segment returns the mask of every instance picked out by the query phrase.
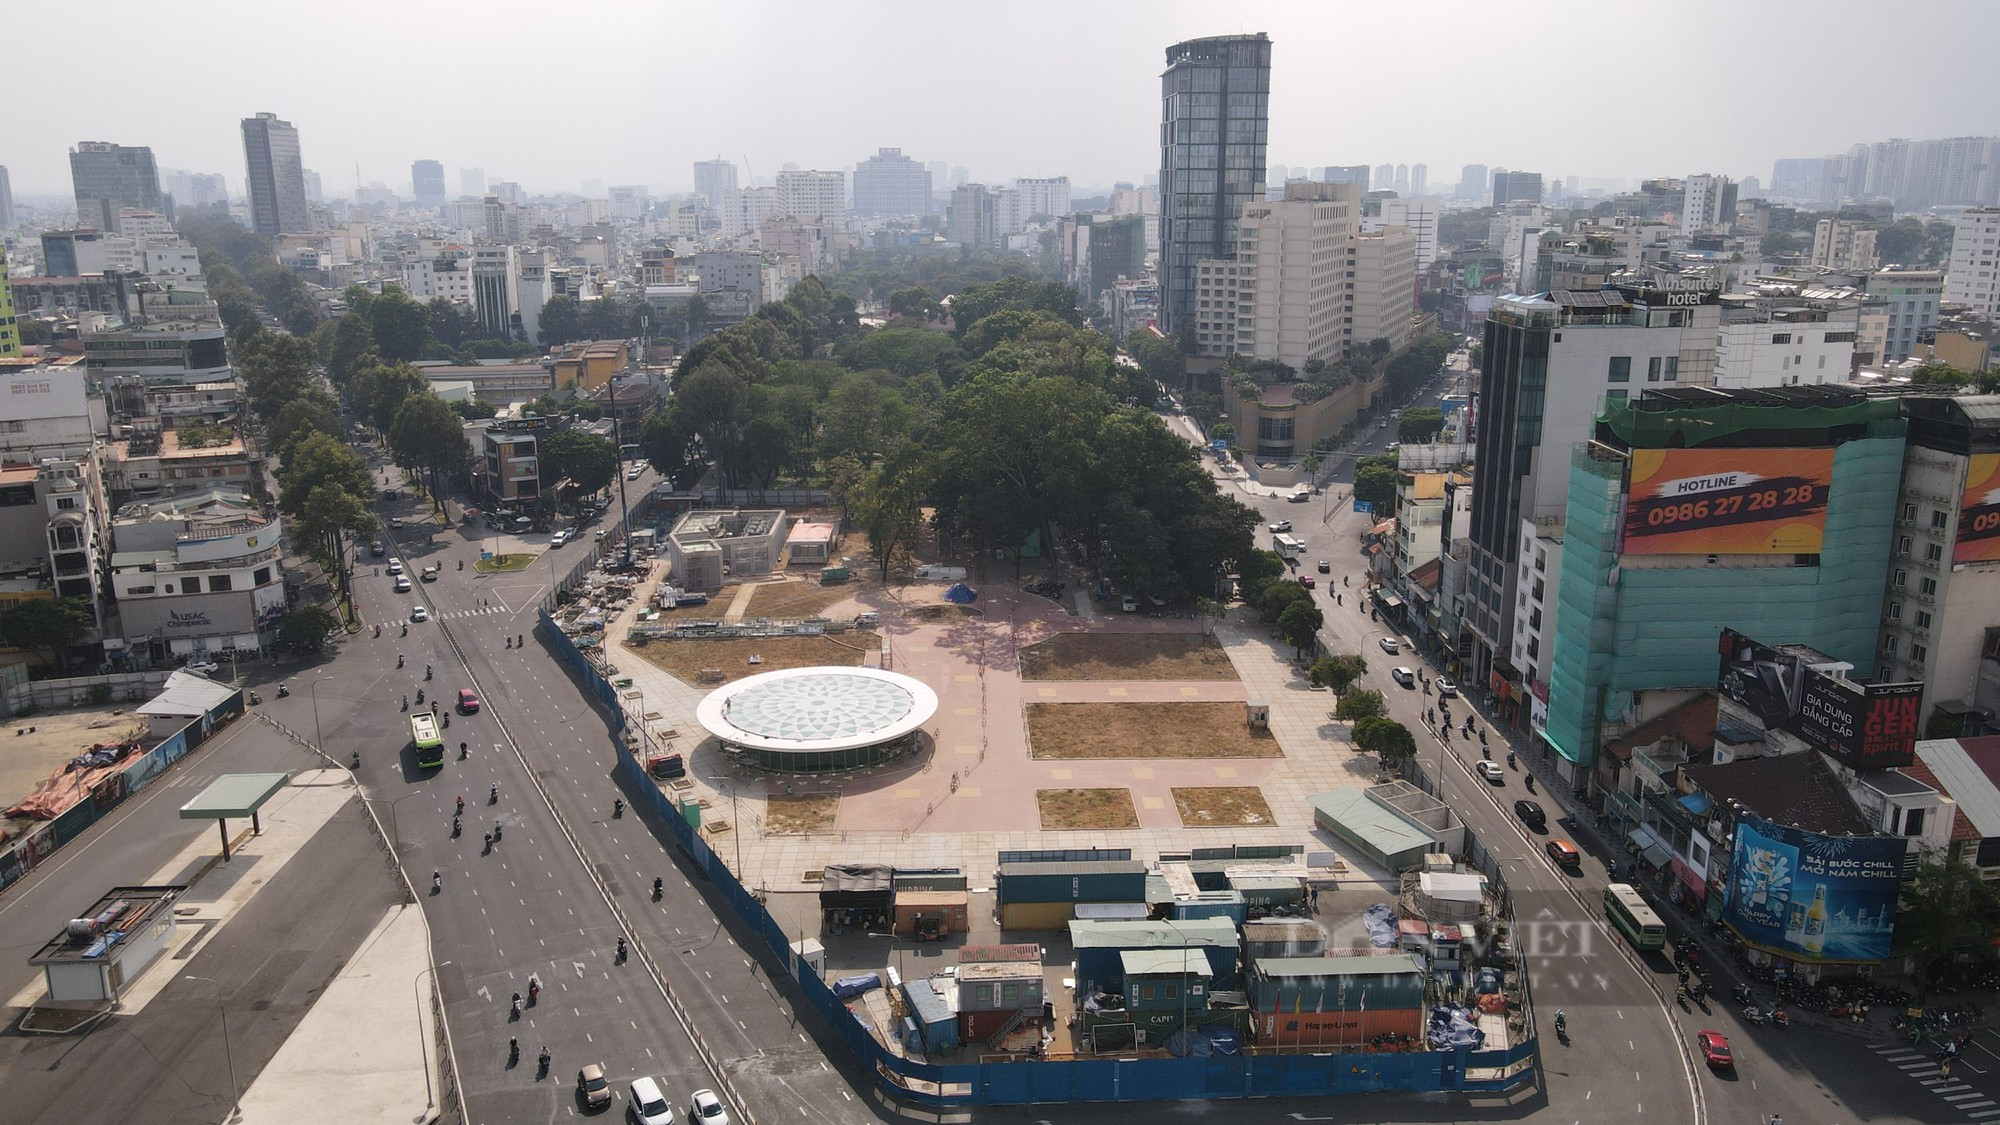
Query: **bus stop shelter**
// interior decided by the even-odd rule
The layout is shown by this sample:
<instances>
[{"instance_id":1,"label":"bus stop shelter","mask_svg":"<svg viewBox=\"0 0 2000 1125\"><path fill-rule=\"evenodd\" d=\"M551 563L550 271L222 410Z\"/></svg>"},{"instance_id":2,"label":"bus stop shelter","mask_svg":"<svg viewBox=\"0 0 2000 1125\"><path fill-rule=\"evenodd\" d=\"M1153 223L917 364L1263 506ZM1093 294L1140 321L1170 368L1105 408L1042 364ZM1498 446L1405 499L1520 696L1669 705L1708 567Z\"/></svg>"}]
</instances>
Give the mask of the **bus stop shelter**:
<instances>
[{"instance_id":1,"label":"bus stop shelter","mask_svg":"<svg viewBox=\"0 0 2000 1125\"><path fill-rule=\"evenodd\" d=\"M230 860L227 819L247 817L251 819L253 834L261 834L258 809L289 782L289 774L284 772L229 774L219 777L180 809L180 819L216 819L221 835L223 859Z\"/></svg>"}]
</instances>

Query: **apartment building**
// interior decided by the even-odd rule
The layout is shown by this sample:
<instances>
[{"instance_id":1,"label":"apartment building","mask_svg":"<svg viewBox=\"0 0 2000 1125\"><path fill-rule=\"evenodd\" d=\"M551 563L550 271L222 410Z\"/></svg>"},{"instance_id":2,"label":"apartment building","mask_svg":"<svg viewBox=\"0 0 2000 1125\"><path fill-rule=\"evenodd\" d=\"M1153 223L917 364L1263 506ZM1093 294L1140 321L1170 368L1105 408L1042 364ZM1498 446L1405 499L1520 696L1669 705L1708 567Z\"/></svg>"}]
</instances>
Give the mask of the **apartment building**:
<instances>
[{"instance_id":1,"label":"apartment building","mask_svg":"<svg viewBox=\"0 0 2000 1125\"><path fill-rule=\"evenodd\" d=\"M1954 232L1943 297L1946 303L1962 305L1990 317L2000 317L2000 208L1984 207L1961 212L1953 221Z\"/></svg>"},{"instance_id":2,"label":"apartment building","mask_svg":"<svg viewBox=\"0 0 2000 1125\"><path fill-rule=\"evenodd\" d=\"M1348 293L1349 308L1342 327L1342 337L1349 353L1378 339L1387 340L1392 350L1402 350L1410 341L1416 304L1418 239L1414 232L1401 226L1386 226L1378 230L1358 235L1353 242L1351 289Z\"/></svg>"},{"instance_id":3,"label":"apartment building","mask_svg":"<svg viewBox=\"0 0 2000 1125\"><path fill-rule=\"evenodd\" d=\"M287 607L282 564L283 522L235 489L212 489L167 500L120 507L112 523L111 585L117 600L119 630L125 649L159 666L190 657L261 650Z\"/></svg>"},{"instance_id":4,"label":"apartment building","mask_svg":"<svg viewBox=\"0 0 2000 1125\"><path fill-rule=\"evenodd\" d=\"M1193 312L1197 356L1236 356L1281 362L1299 371L1311 360L1334 361L1346 355L1353 344L1347 310L1354 263L1358 202L1353 185L1302 182L1287 185L1283 201L1246 203L1237 222L1236 255L1199 262Z\"/></svg>"}]
</instances>

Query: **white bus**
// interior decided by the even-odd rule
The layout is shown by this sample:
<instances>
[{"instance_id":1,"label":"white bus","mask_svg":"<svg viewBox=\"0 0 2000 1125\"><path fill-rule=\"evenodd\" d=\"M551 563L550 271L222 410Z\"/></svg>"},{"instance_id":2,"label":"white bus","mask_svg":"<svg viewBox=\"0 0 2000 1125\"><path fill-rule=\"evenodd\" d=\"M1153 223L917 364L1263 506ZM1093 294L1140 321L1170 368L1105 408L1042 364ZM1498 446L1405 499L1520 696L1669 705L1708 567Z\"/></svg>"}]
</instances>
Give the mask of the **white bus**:
<instances>
[{"instance_id":1,"label":"white bus","mask_svg":"<svg viewBox=\"0 0 2000 1125\"><path fill-rule=\"evenodd\" d=\"M1289 558L1302 557L1306 552L1305 545L1293 535L1285 533L1278 533L1273 536L1275 550L1283 557Z\"/></svg>"}]
</instances>

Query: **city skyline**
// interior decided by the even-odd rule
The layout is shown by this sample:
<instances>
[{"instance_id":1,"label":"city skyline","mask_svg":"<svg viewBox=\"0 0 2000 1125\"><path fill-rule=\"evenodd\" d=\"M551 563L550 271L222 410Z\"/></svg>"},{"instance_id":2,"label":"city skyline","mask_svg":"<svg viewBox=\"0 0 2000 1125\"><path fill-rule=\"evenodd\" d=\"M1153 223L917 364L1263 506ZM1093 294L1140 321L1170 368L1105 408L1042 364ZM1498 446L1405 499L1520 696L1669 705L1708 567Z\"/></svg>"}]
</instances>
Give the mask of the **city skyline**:
<instances>
[{"instance_id":1,"label":"city skyline","mask_svg":"<svg viewBox=\"0 0 2000 1125\"><path fill-rule=\"evenodd\" d=\"M2000 80L1975 52L2000 24L2000 8L1954 0L1916 6L1941 31L1925 49L1928 97L1846 101L1735 88L1728 77L1762 72L1776 43L1801 58L1843 56L1872 11L1855 2L1734 7L1702 0L1681 6L1672 22L1646 18L1649 58L1688 61L1670 82L1633 83L1625 100L1646 129L1564 129L1532 88L1510 93L1505 75L1541 72L1530 57L1603 58L1605 22L1566 19L1560 6L1443 4L1419 43L1406 17L1386 9L1277 9L1251 20L1215 3L1025 5L1018 25L1039 36L1033 68L985 61L1019 53L938 51L938 45L990 34L978 17L905 2L825 5L804 13L781 4L679 11L614 0L574 8L578 35L616 26L618 43L668 52L671 70L612 66L595 71L590 100L506 99L503 114L462 84L440 86L420 79L456 54L470 60L531 51L548 40L519 31L535 8L501 1L481 21L369 0L348 5L355 27L391 21L399 32L328 70L296 67L294 29L273 26L265 6L220 0L197 18L154 29L154 48L214 60L221 80L178 88L173 99L133 99L113 89L78 88L60 113L19 117L4 156L16 196L68 195L67 152L86 138L153 148L161 167L223 173L238 196L245 177L238 120L268 110L298 126L307 167L319 171L334 196L375 181L406 193L411 161L436 158L453 170L473 165L539 193L577 192L586 180L689 192L694 161L721 157L742 166L746 183L770 184L779 168L849 169L884 147L967 170L975 182L1065 174L1081 189L1139 180L1157 170L1158 84L1167 45L1189 38L1267 32L1273 43L1270 167L1422 162L1440 192L1470 163L1605 180L1711 172L1769 178L1774 159L1841 151L1859 142L2000 133ZM67 32L53 8L16 15L23 41ZM33 52L21 61L26 78L58 78L55 57ZM871 57L886 65L828 68L825 59ZM741 96L689 99L675 90L734 90ZM1613 106L1621 103L1616 87L1598 91ZM1709 33L1726 18L1731 35Z\"/></svg>"}]
</instances>

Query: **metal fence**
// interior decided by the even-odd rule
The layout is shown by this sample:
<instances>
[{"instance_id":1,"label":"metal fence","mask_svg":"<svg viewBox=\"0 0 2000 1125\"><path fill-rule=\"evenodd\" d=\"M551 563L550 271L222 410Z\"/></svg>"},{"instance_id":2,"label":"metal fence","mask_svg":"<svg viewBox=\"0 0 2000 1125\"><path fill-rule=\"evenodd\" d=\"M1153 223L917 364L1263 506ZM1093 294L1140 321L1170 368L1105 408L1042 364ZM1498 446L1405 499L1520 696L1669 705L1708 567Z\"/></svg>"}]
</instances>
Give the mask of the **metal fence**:
<instances>
[{"instance_id":1,"label":"metal fence","mask_svg":"<svg viewBox=\"0 0 2000 1125\"><path fill-rule=\"evenodd\" d=\"M1503 1051L1458 1050L1399 1053L1253 1050L1237 1056L994 1060L942 1065L913 1061L888 1051L838 998L817 972L793 954L792 942L808 935L789 935L702 838L676 801L658 788L624 738L628 724L617 690L598 673L588 658L545 614L539 626L553 648L582 678L602 706L617 757L616 775L639 799L648 801L678 846L737 918L762 938L767 950L798 983L805 1001L818 1011L835 1035L862 1061L888 1096L936 1109L1049 1101L1133 1101L1404 1092L1507 1093L1534 1082L1538 1047L1533 1039Z\"/></svg>"}]
</instances>

